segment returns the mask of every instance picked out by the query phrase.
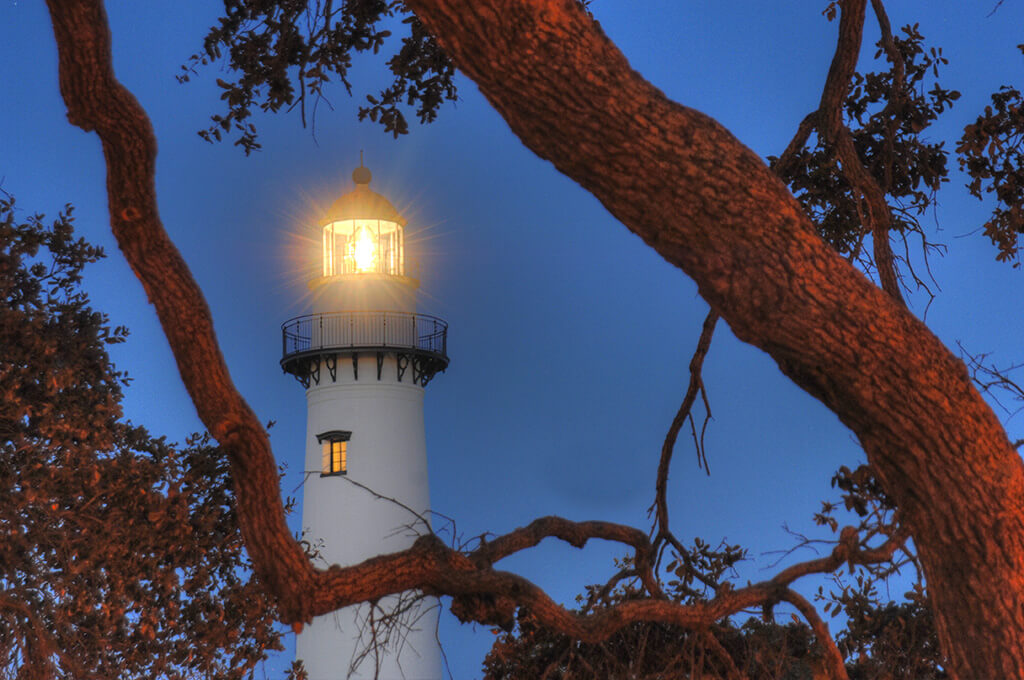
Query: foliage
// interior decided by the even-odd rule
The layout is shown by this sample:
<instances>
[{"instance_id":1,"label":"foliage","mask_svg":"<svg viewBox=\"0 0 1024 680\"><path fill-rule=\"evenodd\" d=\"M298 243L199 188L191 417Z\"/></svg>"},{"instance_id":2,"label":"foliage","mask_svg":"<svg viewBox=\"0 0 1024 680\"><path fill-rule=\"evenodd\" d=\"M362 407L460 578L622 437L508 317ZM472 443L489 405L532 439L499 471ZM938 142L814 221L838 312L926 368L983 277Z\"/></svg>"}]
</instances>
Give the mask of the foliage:
<instances>
[{"instance_id":1,"label":"foliage","mask_svg":"<svg viewBox=\"0 0 1024 680\"><path fill-rule=\"evenodd\" d=\"M247 678L268 650L281 649L272 603L248 574L225 456L202 435L179 448L121 420L121 389L128 379L112 365L105 346L125 340L125 328L110 328L107 317L91 308L89 298L79 287L84 266L103 257L102 250L74 237L70 205L48 226L40 214L18 221L13 198L0 198L0 343L5 349L0 365L0 493L6 499L0 510L0 676L15 678L63 677L76 678Z\"/></svg>"},{"instance_id":2,"label":"foliage","mask_svg":"<svg viewBox=\"0 0 1024 680\"><path fill-rule=\"evenodd\" d=\"M967 186L971 194L981 200L984 194L994 194L997 202L991 217L983 227L984 232L998 249L997 259L1002 261L1015 260L1014 266L1019 267L1019 235L1024 232L1024 128L1024 99L1016 88L1003 86L990 97L992 102L974 122L965 127L964 133L957 146L960 168L968 173L971 179ZM1017 47L1024 53L1024 43Z\"/></svg>"},{"instance_id":3,"label":"foliage","mask_svg":"<svg viewBox=\"0 0 1024 680\"><path fill-rule=\"evenodd\" d=\"M862 565L850 570L845 579L839 572L833 575L831 589L819 588L815 599L823 603L822 613L844 618L845 626L836 637L837 646L847 661L847 669L851 680L872 680L890 678L938 679L947 677L943 668L944 659L938 647L937 635L922 575L912 550L908 547L902 551L902 556L878 565ZM852 470L844 466L833 476L832 486L841 492L839 502L823 502L822 511L814 516L815 524L829 527L834 534L838 532L837 514L843 510L858 517L857 531L865 542L894 536L899 528L898 515L895 504L885 492L869 465L862 465ZM916 570L916 582L898 601L882 595L882 587L888 594L889 578L908 565Z\"/></svg>"},{"instance_id":4,"label":"foliage","mask_svg":"<svg viewBox=\"0 0 1024 680\"><path fill-rule=\"evenodd\" d=\"M810 629L802 623L792 622L785 624L765 623L755 618L748 619L741 627L727 621L709 631L696 632L660 623L648 622L631 624L603 643L589 644L580 642L537 625L526 611L519 611L514 631L500 633L484 662L484 677L488 680L589 679L600 680L618 678L642 680L647 678L726 677L729 664L724 655L750 680L810 680L819 664L818 655Z\"/></svg>"},{"instance_id":5,"label":"foliage","mask_svg":"<svg viewBox=\"0 0 1024 680\"><path fill-rule=\"evenodd\" d=\"M948 180L947 153L942 142L928 142L923 133L960 97L960 92L943 88L937 81L939 67L947 63L940 48L926 47L916 24L903 27L901 35L894 35L892 40L898 60L894 63L880 41L875 60L885 55L890 59L888 70L855 74L843 106L844 121L851 131L858 156L888 197L895 232L905 239L908 234L917 234L927 244L918 218L934 203L936 193L942 183ZM872 264L862 248L867 233L864 229L861 198L846 180L832 149L816 134L809 144L800 149L782 176L819 229L820 235L839 252L869 268Z\"/></svg>"},{"instance_id":6,"label":"foliage","mask_svg":"<svg viewBox=\"0 0 1024 680\"><path fill-rule=\"evenodd\" d=\"M353 53L370 52L377 54L387 43L397 22L407 27L408 33L387 63L392 81L376 95L366 94L367 105L359 107L359 118L379 123L396 137L409 131L405 110L413 110L421 123L433 122L442 103L457 99L453 64L401 0L351 0L335 4L328 0L285 0L277 3L258 0L225 0L225 14L206 36L202 52L192 56L179 79L187 82L198 66L219 60L226 52L230 69L236 73L234 81L217 80L228 108L226 115L212 115L213 125L199 134L208 141L220 141L225 133L238 134L236 142L248 153L259 148L255 126L250 121L253 106L271 112L300 106L304 125L307 119L307 106L311 104L313 117L329 80L336 77L352 95L350 75Z\"/></svg>"},{"instance_id":7,"label":"foliage","mask_svg":"<svg viewBox=\"0 0 1024 680\"><path fill-rule=\"evenodd\" d=\"M364 94L366 104L358 108L358 118L379 124L394 137L409 133L408 114L413 113L422 125L434 121L443 102L458 100L454 64L402 0L348 0L338 3L327 0L224 0L224 16L207 33L201 51L192 55L177 80L187 82L204 66L220 60L226 53L233 80L216 79L228 112L211 116L212 125L198 134L208 142L221 141L226 135L238 135L234 143L248 154L260 148L257 130L251 120L254 107L274 113L299 107L304 126L309 115L315 125L315 112L321 101L329 104L324 90L335 77L351 96L354 88L350 75L354 54L390 52L394 27L403 26L404 37L386 62L391 81L375 94ZM579 0L579 4L586 9L591 0Z\"/></svg>"},{"instance_id":8,"label":"foliage","mask_svg":"<svg viewBox=\"0 0 1024 680\"><path fill-rule=\"evenodd\" d=\"M792 614L780 622L773 607L766 607L760 616L726 618L707 630L691 630L657 622L633 623L603 643L587 644L537 625L528 611L520 609L513 629L499 633L483 664L486 680L642 678L691 677L730 677L730 667L749 680L808 680L824 676L821 649L811 627ZM821 610L846 624L835 639L851 680L888 680L892 678L940 680L946 677L928 598L920 581L897 602L883 596L890 576L915 558L908 549L904 558L888 563L851 567L846 575L832 574L830 587L819 587L815 599L822 603ZM698 539L682 555L676 554L663 570L664 590L673 601L689 605L704 603L731 587L726 579L747 555L738 546L723 544L715 548ZM843 467L832 480L841 495L837 501L823 503L823 511L814 517L817 523L839 533L838 513L854 515L861 520L857 528L865 543L895 532L894 507L866 465L852 471ZM595 613L625 601L644 599L648 595L633 582L587 587L585 596L576 597L580 613ZM809 548L812 541L803 538L802 545ZM616 566L629 568L629 559Z\"/></svg>"},{"instance_id":9,"label":"foliage","mask_svg":"<svg viewBox=\"0 0 1024 680\"><path fill-rule=\"evenodd\" d=\"M391 33L376 23L405 9L402 3L356 1L345 4L338 24L331 4L227 2L228 17L208 36L204 56L196 56L192 66L220 57L222 47L230 52L232 68L243 73L236 83L221 82L229 115L215 118L208 140L234 130L247 153L257 147L249 111L257 102L265 111L306 104L307 93L319 102L328 73L335 73L351 91L347 76L351 51L377 51ZM843 102L842 115L855 144L854 166L862 164L887 200L892 229L907 244L908 234L918 234L928 249L918 218L934 203L935 193L947 176L944 145L929 142L920 135L959 95L933 81L944 61L940 50L926 49L915 25L898 37L884 36L877 56L886 55L891 68L879 73L853 76L851 90ZM543 668L534 660L529 677L569 672L569 663L578 663L589 672L602 663L601 677L625 674L622 669L653 649L653 674L662 674L684 656L686 673L720 672L733 665L756 677L812 676L819 646L802 624L779 626L769 618L777 589L765 598L766 622L747 621L737 629L728 621L686 632L659 629L656 623L635 624L616 634L627 637L619 650L610 642L594 646L528 635L527 656L550 652ZM851 626L839 639L851 669L861 677L884 677L897 673L921 677L942 677L941 658L935 647L927 599L919 586L901 603L882 602L875 583L899 565L857 571L850 559L851 583L837 581L840 590L820 593L825 612L845 616ZM961 144L962 162L976 182L968 186L975 195L994 192L1001 203L987 232L1000 248L1000 260L1014 257L1020 227L1018 166L1019 93L1005 87L974 129L969 128ZM784 175L829 243L866 269L884 266L880 255L875 263L862 250L872 219L865 219L864 181L855 190L833 152L819 135L809 147L805 138L796 151L797 162L784 164ZM842 528L836 548L848 548L852 537L861 554L900 535L898 511L879 489L871 469L842 470L835 484L844 494L843 505L860 518L859 525ZM406 61L400 61L395 83L359 114L381 122L396 136L406 129L398 103L420 104L420 120L429 120L441 97L422 96L420 78L433 78L429 58L422 70L409 66L426 53L414 44ZM669 581L669 594L679 601L699 602L710 590L720 594L733 586L720 582L722 563L701 562L708 553L699 548L678 551L668 568L679 580ZM639 588L632 584L594 589L583 610L591 612L642 596ZM755 647L774 654L766 665L764 654L731 644L736 638L768 641ZM825 505L819 522L837 533L834 504ZM825 12L832 17L841 6L846 19L846 3L831 2ZM528 611L520 611L520 631L533 623ZM319 39L334 47L321 55L315 50ZM952 608L941 612L948 631ZM801 367L796 360L787 373L797 376ZM808 379L805 386L821 387L823 383ZM519 643L514 637L503 641L511 648ZM890 234L875 232L887 245ZM345 15L353 7L367 14ZM145 447L127 442L131 452ZM888 461L874 449L875 461ZM648 584L647 598L658 593ZM24 423L31 426L33 415L25 415ZM857 430L870 430L869 421Z\"/></svg>"},{"instance_id":10,"label":"foliage","mask_svg":"<svg viewBox=\"0 0 1024 680\"><path fill-rule=\"evenodd\" d=\"M837 645L848 661L847 668L850 680L882 680L890 678L913 678L917 680L938 680L949 677L944 669L944 659L939 648L932 612L926 596L920 586L906 593L902 602L885 601L880 598L876 586L865 579L858 579L857 588L846 586L841 593L833 595L832 601L837 610L847 617L846 627L837 637Z\"/></svg>"}]
</instances>

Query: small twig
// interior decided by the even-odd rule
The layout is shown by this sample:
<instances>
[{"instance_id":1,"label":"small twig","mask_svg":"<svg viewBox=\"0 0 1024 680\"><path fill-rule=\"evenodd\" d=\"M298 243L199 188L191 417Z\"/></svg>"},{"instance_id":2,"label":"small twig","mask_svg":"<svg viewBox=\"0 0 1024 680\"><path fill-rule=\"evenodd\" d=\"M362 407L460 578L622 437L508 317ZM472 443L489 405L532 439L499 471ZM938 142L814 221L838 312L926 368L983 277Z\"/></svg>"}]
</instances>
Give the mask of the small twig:
<instances>
[{"instance_id":1,"label":"small twig","mask_svg":"<svg viewBox=\"0 0 1024 680\"><path fill-rule=\"evenodd\" d=\"M418 522L423 524L431 534L433 532L429 520L422 514L414 510L405 504L395 498L383 495L369 487L346 475L341 477L358 488L366 491L378 499L390 502L400 507L408 512L416 518ZM412 525L404 525L408 527Z\"/></svg>"},{"instance_id":2,"label":"small twig","mask_svg":"<svg viewBox=\"0 0 1024 680\"><path fill-rule=\"evenodd\" d=\"M818 112L814 111L805 116L798 126L796 133L783 152L771 165L773 172L780 177L785 177L790 171L798 152L803 149L810 135L815 129L817 124Z\"/></svg>"},{"instance_id":3,"label":"small twig","mask_svg":"<svg viewBox=\"0 0 1024 680\"><path fill-rule=\"evenodd\" d=\"M679 431L688 418L692 420L691 410L698 394L703 392L703 384L701 373L703 363L709 349L715 326L719 317L715 311L711 309L705 319L697 345L689 365L690 375L688 387L681 405L667 433L663 444L657 473L655 502L651 509L655 511L655 525L659 533L668 531L669 524L666 495L668 474L672 456ZM700 442L698 439L698 462L705 461L703 466L707 470L706 457L702 457L700 451Z\"/></svg>"}]
</instances>

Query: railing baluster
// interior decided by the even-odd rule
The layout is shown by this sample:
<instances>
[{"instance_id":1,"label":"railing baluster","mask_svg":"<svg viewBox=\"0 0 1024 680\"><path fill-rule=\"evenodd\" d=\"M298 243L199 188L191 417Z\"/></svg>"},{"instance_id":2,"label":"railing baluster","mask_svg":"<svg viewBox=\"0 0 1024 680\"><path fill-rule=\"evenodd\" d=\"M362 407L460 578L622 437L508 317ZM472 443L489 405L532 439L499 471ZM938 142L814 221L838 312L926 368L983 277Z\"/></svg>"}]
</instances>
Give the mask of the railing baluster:
<instances>
[{"instance_id":1,"label":"railing baluster","mask_svg":"<svg viewBox=\"0 0 1024 680\"><path fill-rule=\"evenodd\" d=\"M387 348L397 348L429 353L444 362L440 366L447 366L447 322L434 316L399 312L381 311L377 312L344 312L312 314L294 318L282 324L282 364L290 373L300 369L302 362L290 364L289 357L327 350Z\"/></svg>"}]
</instances>

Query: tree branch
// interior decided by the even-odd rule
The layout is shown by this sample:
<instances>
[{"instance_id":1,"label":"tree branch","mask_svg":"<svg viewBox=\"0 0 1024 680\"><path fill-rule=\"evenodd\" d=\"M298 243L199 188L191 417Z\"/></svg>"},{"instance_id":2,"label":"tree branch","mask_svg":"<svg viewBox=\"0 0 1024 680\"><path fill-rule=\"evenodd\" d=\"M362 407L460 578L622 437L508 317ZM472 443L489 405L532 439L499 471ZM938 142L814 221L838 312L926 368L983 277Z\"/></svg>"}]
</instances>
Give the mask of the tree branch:
<instances>
[{"instance_id":1,"label":"tree branch","mask_svg":"<svg viewBox=\"0 0 1024 680\"><path fill-rule=\"evenodd\" d=\"M940 638L953 676L963 677L1024 677L1024 586L1024 469L996 418L971 385L964 368L921 323L822 244L802 210L759 158L709 117L671 102L637 75L591 19L570 0L411 0L407 2L525 143L597 197L616 217L697 282L700 292L740 338L766 350L786 374L833 410L859 437L886 490L905 513L927 575ZM631 621L650 620L696 628L780 595L781 579L733 591L722 588L710 602L685 607L662 600L631 601L584 618L571 614L522 577L484 569L431 536L420 537L411 549L343 568L315 571L285 526L276 470L265 432L233 386L217 346L207 305L158 219L154 181L155 139L145 112L113 76L106 16L99 0L48 0L59 52L61 89L71 122L100 136L108 169L108 198L114 236L154 305L198 414L230 457L241 527L258 578L276 595L283 620L296 623L346 605L409 589L450 594L470 612L473 598L490 600L478 610L485 617L506 617L510 603L525 605L546 625L585 641L599 641Z\"/></svg>"},{"instance_id":2,"label":"tree branch","mask_svg":"<svg viewBox=\"0 0 1024 680\"><path fill-rule=\"evenodd\" d=\"M701 639L704 646L720 664L723 670L724 680L747 680L736 665L734 660L718 639L711 631L707 631L702 635Z\"/></svg>"},{"instance_id":3,"label":"tree branch","mask_svg":"<svg viewBox=\"0 0 1024 680\"><path fill-rule=\"evenodd\" d=\"M61 649L56 640L34 610L17 597L11 595L10 591L0 592L0 611L8 611L16 618L22 618L27 624L31 632L23 637L24 670L29 680L47 680L55 676L57 670L52 660L53 655L59 658L61 665L76 678L88 680L96 677L92 673L86 671L67 650ZM5 635L13 634L13 630L7 629ZM10 627L15 629L15 623Z\"/></svg>"},{"instance_id":4,"label":"tree branch","mask_svg":"<svg viewBox=\"0 0 1024 680\"><path fill-rule=\"evenodd\" d=\"M841 171L853 189L862 197L863 205L858 211L862 218L866 229L871 232L875 263L882 288L899 303L903 302L889 237L892 217L883 189L863 164L856 150L851 132L844 123L842 116L843 106L857 63L861 46L866 5L866 0L846 0L842 5L838 40L818 110L819 129L824 139L830 144L841 164Z\"/></svg>"},{"instance_id":5,"label":"tree branch","mask_svg":"<svg viewBox=\"0 0 1024 680\"><path fill-rule=\"evenodd\" d=\"M673 546L679 556L686 564L693 576L709 587L717 588L718 584L692 567L688 553L670 530L667 500L667 486L669 469L679 431L688 418L693 423L691 411L698 394L703 396L706 409L705 427L710 414L701 373L704 360L709 350L714 329L719 317L715 310L710 310L705 318L696 348L689 364L690 377L686 394L668 431L661 451L655 487L656 496L654 504L648 509L648 513L655 512L653 549L656 555L655 569L666 544ZM698 465L703 467L710 474L703 448L703 432L698 438L694 425L694 440L698 456Z\"/></svg>"},{"instance_id":6,"label":"tree branch","mask_svg":"<svg viewBox=\"0 0 1024 680\"><path fill-rule=\"evenodd\" d=\"M842 654L839 651L826 623L821 619L815 607L801 595L795 591L787 588L784 592L781 599L793 605L805 618L815 635L816 641L822 651L824 669L829 680L849 680Z\"/></svg>"},{"instance_id":7,"label":"tree branch","mask_svg":"<svg viewBox=\"0 0 1024 680\"><path fill-rule=\"evenodd\" d=\"M806 144L811 134L816 128L817 124L818 112L814 111L810 113L801 121L793 137L781 155L772 165L773 171L782 178L791 172L791 166L795 161L796 155Z\"/></svg>"},{"instance_id":8,"label":"tree branch","mask_svg":"<svg viewBox=\"0 0 1024 680\"><path fill-rule=\"evenodd\" d=\"M1024 570L1024 470L997 419L972 386L962 364L893 297L875 287L823 243L799 205L754 153L706 115L673 103L636 73L596 24L568 0L409 0L409 5L527 147L592 193L616 218L695 280L702 295L741 339L767 351L789 377L832 409L857 435L886 490L904 512L927 575L940 639L954 677L1024 677L1024 658L1012 651L1024 648L1024 588L995 588L992 583L1018 583ZM843 2L847 18L834 66L847 69L846 45L858 44L865 0ZM838 70L822 101L841 96ZM881 205L872 210L872 219L886 219Z\"/></svg>"},{"instance_id":9,"label":"tree branch","mask_svg":"<svg viewBox=\"0 0 1024 680\"><path fill-rule=\"evenodd\" d=\"M234 387L216 339L207 303L183 260L164 229L158 214L155 187L156 139L146 113L132 95L115 78L112 65L111 38L104 8L100 0L47 0L59 53L60 86L71 123L100 136L107 168L107 191L112 230L119 246L153 304L183 380L202 422L230 457L241 529L257 575L278 598L278 606L285 621L302 621L311 606L316 575L300 546L292 538L285 523L276 467L267 436L258 419Z\"/></svg>"},{"instance_id":10,"label":"tree branch","mask_svg":"<svg viewBox=\"0 0 1024 680\"><path fill-rule=\"evenodd\" d=\"M669 531L669 523L666 497L668 474L672 456L679 431L688 418L692 418L691 410L697 396L704 389L701 374L703 363L708 351L718 316L712 309L705 318L697 345L689 365L690 378L686 393L678 411L666 435L661 451L655 488L656 494L655 502L651 509L656 512L656 525L660 531ZM698 464L707 469L706 459L702 459L698 440Z\"/></svg>"}]
</instances>

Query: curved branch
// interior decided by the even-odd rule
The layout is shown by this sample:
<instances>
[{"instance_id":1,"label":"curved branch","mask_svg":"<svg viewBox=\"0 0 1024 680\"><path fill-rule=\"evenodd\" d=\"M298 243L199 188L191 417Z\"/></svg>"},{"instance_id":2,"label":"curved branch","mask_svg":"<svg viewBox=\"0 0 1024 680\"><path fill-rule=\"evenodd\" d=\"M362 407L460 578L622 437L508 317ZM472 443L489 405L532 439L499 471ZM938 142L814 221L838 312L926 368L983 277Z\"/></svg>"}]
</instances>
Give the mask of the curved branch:
<instances>
[{"instance_id":1,"label":"curved branch","mask_svg":"<svg viewBox=\"0 0 1024 680\"><path fill-rule=\"evenodd\" d=\"M810 112L801 122L793 137L779 158L772 163L772 168L778 176L786 176L791 171L791 167L796 158L796 154L805 146L811 134L817 127L818 111Z\"/></svg>"},{"instance_id":2,"label":"curved branch","mask_svg":"<svg viewBox=\"0 0 1024 680\"><path fill-rule=\"evenodd\" d=\"M228 454L231 462L240 526L257 575L278 598L277 605L286 621L302 621L313 597L315 572L285 523L276 467L265 430L233 384L217 342L209 309L199 288L162 225L157 208L155 185L156 139L146 113L135 98L115 78L112 65L111 36L101 0L47 0L59 53L60 87L71 123L87 131L95 131L101 140L107 169L107 190L112 229L119 246L155 308L185 386L203 423Z\"/></svg>"},{"instance_id":3,"label":"curved branch","mask_svg":"<svg viewBox=\"0 0 1024 680\"><path fill-rule=\"evenodd\" d=\"M689 364L690 377L688 387L683 400L665 438L660 457L655 488L656 496L653 508L656 514L656 524L660 532L668 532L669 524L666 495L669 468L679 431L687 419L692 417L691 410L697 396L704 389L701 374L703 363L709 349L714 329L719 317L712 309L705 318L696 348ZM698 465L702 463L698 446ZM707 464L705 459L702 464L707 470Z\"/></svg>"},{"instance_id":4,"label":"curved branch","mask_svg":"<svg viewBox=\"0 0 1024 680\"><path fill-rule=\"evenodd\" d=\"M616 217L697 282L700 292L740 338L766 350L786 374L832 409L857 434L886 489L905 514L929 582L939 636L955 677L1024 677L1024 586L1024 469L996 417L972 387L963 365L917 320L822 244L799 206L757 156L710 118L671 102L641 78L573 0L408 0L409 5L526 144L595 195ZM265 432L230 381L203 297L158 219L154 186L155 139L143 109L113 77L106 17L99 0L48 0L60 56L60 82L71 122L101 137L108 168L108 199L114 235L154 305L199 416L230 457L242 531L258 577L276 595L283 620L297 623L338 607L409 589L525 604L549 626L584 640L602 639L630 621L651 620L698 627L779 594L777 582L722 593L706 604L685 608L660 599L630 602L583 619L567 612L523 578L478 567L468 558L424 536L411 549L349 567L315 571L285 526L275 467Z\"/></svg>"},{"instance_id":5,"label":"curved branch","mask_svg":"<svg viewBox=\"0 0 1024 680\"><path fill-rule=\"evenodd\" d=\"M843 106L857 63L861 46L867 0L847 0L842 6L838 40L818 110L819 129L824 139L830 144L841 164L841 171L855 192L859 193L863 200L863 207L859 209L865 228L871 232L875 263L882 288L899 303L903 302L889 237L892 221L890 209L885 197L885 192L861 161L855 147L852 135L842 120Z\"/></svg>"},{"instance_id":6,"label":"curved branch","mask_svg":"<svg viewBox=\"0 0 1024 680\"><path fill-rule=\"evenodd\" d=\"M702 378L702 366L710 347L712 336L719 317L715 310L710 310L705 318L696 348L689 364L690 376L687 391L666 435L661 451L655 486L655 501L647 513L655 512L655 522L652 530L656 569L666 544L674 547L680 559L685 562L691 574L707 586L715 589L720 585L698 570L693 569L689 555L670 529L667 499L667 486L669 469L679 431L688 418L693 424L691 410L698 394L703 397L706 413L704 423L705 427L711 416ZM694 424L694 439L698 456L698 465L703 467L710 474L703 446L703 430L698 438Z\"/></svg>"},{"instance_id":7,"label":"curved branch","mask_svg":"<svg viewBox=\"0 0 1024 680\"><path fill-rule=\"evenodd\" d=\"M801 595L791 589L786 589L780 599L791 604L802 614L814 633L818 644L822 647L824 669L829 680L849 680L843 658L826 624L820 617L815 607Z\"/></svg>"},{"instance_id":8,"label":"curved branch","mask_svg":"<svg viewBox=\"0 0 1024 680\"><path fill-rule=\"evenodd\" d=\"M479 565L489 567L494 563L514 553L537 545L545 538L551 537L558 538L577 548L581 548L592 538L596 538L624 543L633 547L637 554L638 559L649 559L651 548L648 538L644 533L637 529L623 525L600 521L574 522L554 515L533 520L527 527L520 527L507 534L483 543L468 556Z\"/></svg>"},{"instance_id":9,"label":"curved branch","mask_svg":"<svg viewBox=\"0 0 1024 680\"><path fill-rule=\"evenodd\" d=\"M954 675L965 677L1024 677L1024 657L1012 651L1024 648L1024 587L998 588L995 583L1019 583L1024 569L1024 470L997 419L972 386L962 364L893 297L875 287L823 243L796 202L758 157L708 116L672 102L638 75L593 21L566 0L408 0L409 5L527 147L592 193L617 219L696 281L701 294L741 339L767 351L789 377L832 409L857 435L885 488L905 513L928 578L940 639ZM855 43L864 12L864 0L850 0L843 44ZM881 204L871 218L885 219Z\"/></svg>"},{"instance_id":10,"label":"curved branch","mask_svg":"<svg viewBox=\"0 0 1024 680\"><path fill-rule=\"evenodd\" d=\"M736 590L722 586L713 599L685 606L665 599L631 600L585 615L574 614L555 602L538 586L517 575L492 569L487 565L446 547L433 535L422 536L408 551L371 559L351 567L332 567L327 571L316 613L321 614L346 605L377 598L384 594L420 588L430 594L447 594L454 598L452 612L463 619L498 625L510 625L516 606L525 606L541 624L585 642L601 642L623 627L638 621L657 621L697 630L742 610L778 601L792 582L806 575L831 572L845 564L870 564L888 561L905 540L905 535L894 536L879 548L865 550L858 547L856 531L849 527L843 531L841 541L828 556L790 566L771 579ZM563 527L573 533L572 523L560 518L543 518L541 526ZM511 533L509 543L524 544L522 529ZM504 543L502 537L487 545Z\"/></svg>"}]
</instances>

